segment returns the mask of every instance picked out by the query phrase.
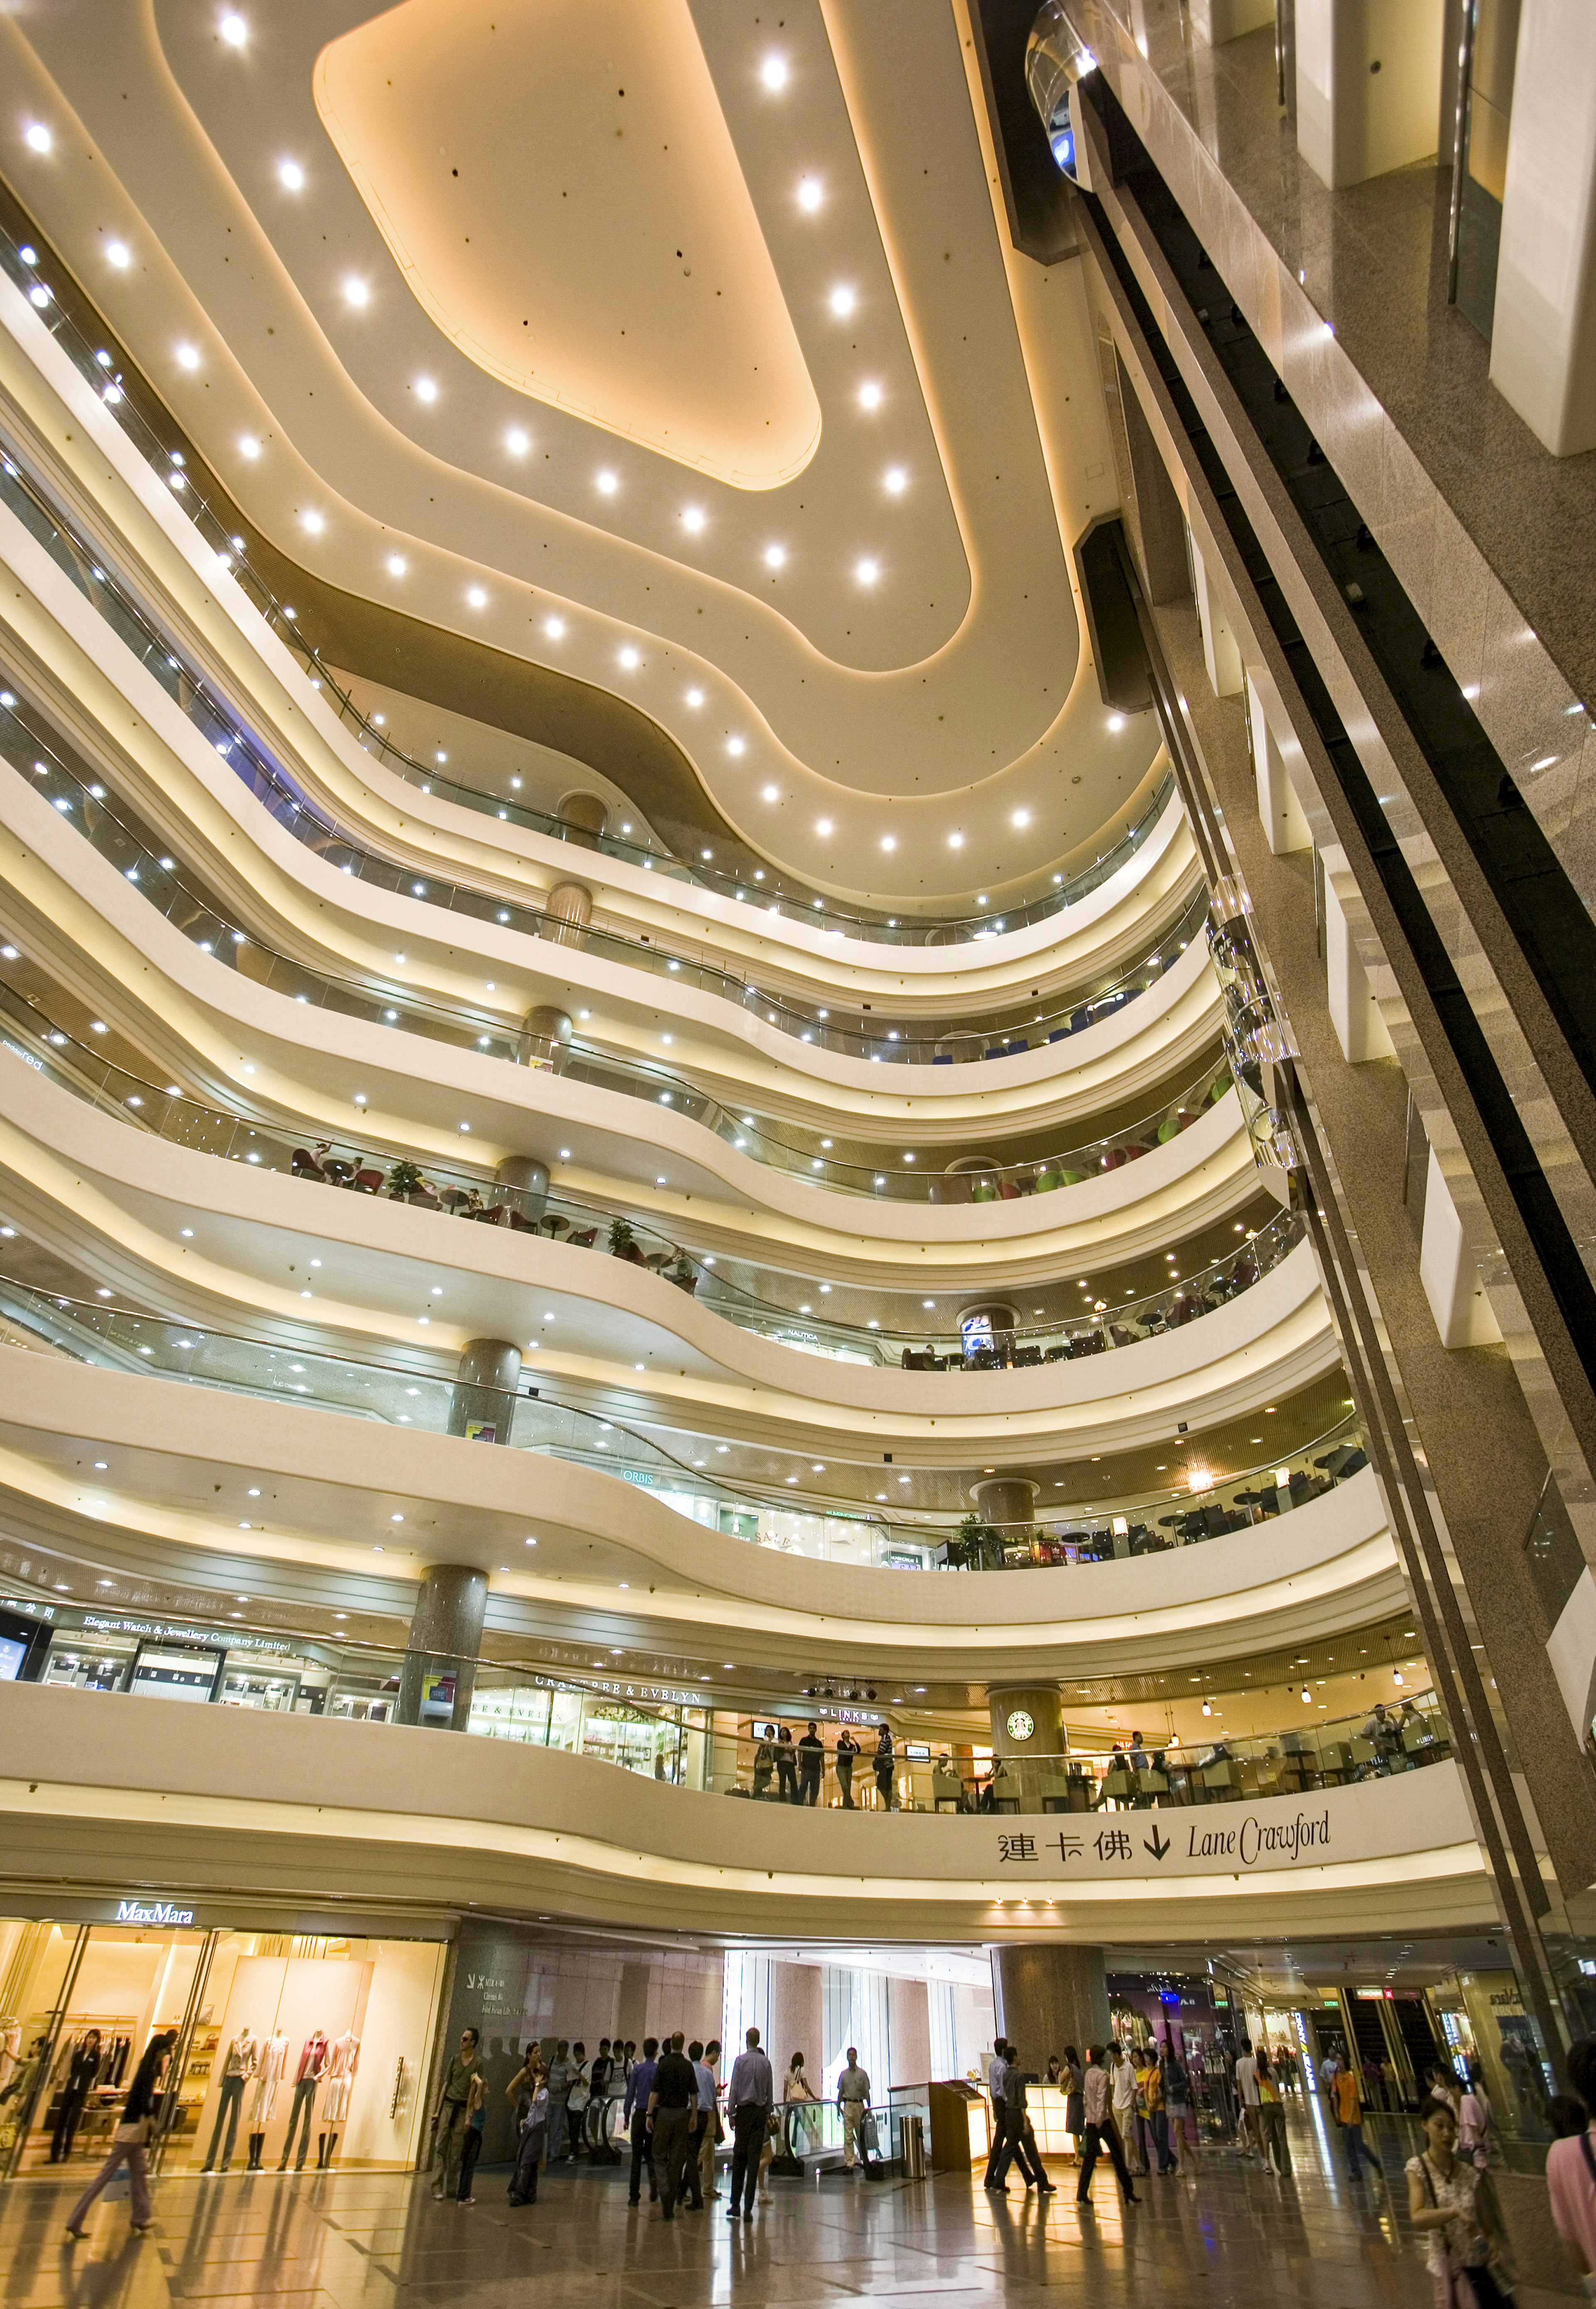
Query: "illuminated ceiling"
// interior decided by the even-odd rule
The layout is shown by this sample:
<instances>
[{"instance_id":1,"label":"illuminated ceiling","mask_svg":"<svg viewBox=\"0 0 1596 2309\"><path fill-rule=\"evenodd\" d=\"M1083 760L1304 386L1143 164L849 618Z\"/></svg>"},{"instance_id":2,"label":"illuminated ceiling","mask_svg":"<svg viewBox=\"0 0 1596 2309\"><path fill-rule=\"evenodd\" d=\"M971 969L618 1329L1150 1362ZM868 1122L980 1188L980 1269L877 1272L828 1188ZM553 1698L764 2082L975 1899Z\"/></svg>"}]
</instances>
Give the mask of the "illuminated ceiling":
<instances>
[{"instance_id":1,"label":"illuminated ceiling","mask_svg":"<svg viewBox=\"0 0 1596 2309\"><path fill-rule=\"evenodd\" d=\"M1088 663L1065 547L1117 494L1079 264L1040 268L1008 246L964 0L789 0L779 20L747 0L411 0L388 13L344 0L72 0L44 13L0 18L11 105L0 123L0 165L254 522L285 552L336 585L625 696L669 730L731 826L776 862L832 890L886 901L957 898L1033 871L1090 837L1133 792L1156 751L1150 717L1114 727Z\"/></svg>"}]
</instances>

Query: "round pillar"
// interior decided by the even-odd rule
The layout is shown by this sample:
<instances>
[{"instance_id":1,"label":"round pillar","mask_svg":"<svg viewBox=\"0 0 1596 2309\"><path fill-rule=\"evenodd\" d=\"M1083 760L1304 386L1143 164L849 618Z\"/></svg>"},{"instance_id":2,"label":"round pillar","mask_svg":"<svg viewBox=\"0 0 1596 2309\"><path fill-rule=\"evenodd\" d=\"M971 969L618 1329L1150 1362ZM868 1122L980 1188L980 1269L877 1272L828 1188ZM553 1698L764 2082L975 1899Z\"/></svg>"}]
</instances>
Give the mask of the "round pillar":
<instances>
[{"instance_id":1,"label":"round pillar","mask_svg":"<svg viewBox=\"0 0 1596 2309\"><path fill-rule=\"evenodd\" d=\"M996 2030L1018 2047L1023 2070L1043 2073L1048 2056L1073 2045L1083 2062L1090 2046L1106 2045L1111 2029L1104 1953L1100 1947L1047 1944L998 1946L992 1958Z\"/></svg>"},{"instance_id":2,"label":"round pillar","mask_svg":"<svg viewBox=\"0 0 1596 2309\"><path fill-rule=\"evenodd\" d=\"M1026 1813L1042 1812L1046 1797L1063 1794L1068 1779L1063 1758L1066 1745L1059 1686L1031 1682L988 1688L994 1759L1003 1766L996 1779L995 1793L999 1802L1012 1800Z\"/></svg>"},{"instance_id":3,"label":"round pillar","mask_svg":"<svg viewBox=\"0 0 1596 2309\"><path fill-rule=\"evenodd\" d=\"M970 1495L981 1520L996 1527L1005 1541L1029 1540L1034 1529L1034 1507L1040 1485L1031 1479L1001 1477L983 1480L972 1485Z\"/></svg>"},{"instance_id":4,"label":"round pillar","mask_svg":"<svg viewBox=\"0 0 1596 2309\"><path fill-rule=\"evenodd\" d=\"M605 833L608 822L608 805L600 797L590 791L576 790L566 794L559 802L556 817L571 837L585 847L593 847Z\"/></svg>"},{"instance_id":5,"label":"round pillar","mask_svg":"<svg viewBox=\"0 0 1596 2309\"><path fill-rule=\"evenodd\" d=\"M518 1198L517 1206L525 1216L535 1223L544 1215L550 1180L548 1165L535 1158L511 1155L501 1159L496 1167L495 1179L498 1186L515 1189Z\"/></svg>"},{"instance_id":6,"label":"round pillar","mask_svg":"<svg viewBox=\"0 0 1596 2309\"><path fill-rule=\"evenodd\" d=\"M561 882L552 888L544 904L542 936L559 946L580 947L582 930L591 920L592 895L586 886L574 882Z\"/></svg>"},{"instance_id":7,"label":"round pillar","mask_svg":"<svg viewBox=\"0 0 1596 2309\"><path fill-rule=\"evenodd\" d=\"M556 1072L562 1069L565 1051L571 1039L572 1025L569 1015L552 1006L536 1006L529 1010L522 1022L522 1063L530 1064L545 1063Z\"/></svg>"},{"instance_id":8,"label":"round pillar","mask_svg":"<svg viewBox=\"0 0 1596 2309\"><path fill-rule=\"evenodd\" d=\"M521 1353L513 1344L491 1338L469 1341L462 1353L452 1398L448 1433L479 1441L509 1443L521 1370Z\"/></svg>"},{"instance_id":9,"label":"round pillar","mask_svg":"<svg viewBox=\"0 0 1596 2309\"><path fill-rule=\"evenodd\" d=\"M485 1574L470 1566L436 1565L423 1571L401 1673L395 1721L463 1731L467 1726L485 1617L488 1582ZM445 1717L439 1691L439 1679L453 1678L453 1697Z\"/></svg>"}]
</instances>

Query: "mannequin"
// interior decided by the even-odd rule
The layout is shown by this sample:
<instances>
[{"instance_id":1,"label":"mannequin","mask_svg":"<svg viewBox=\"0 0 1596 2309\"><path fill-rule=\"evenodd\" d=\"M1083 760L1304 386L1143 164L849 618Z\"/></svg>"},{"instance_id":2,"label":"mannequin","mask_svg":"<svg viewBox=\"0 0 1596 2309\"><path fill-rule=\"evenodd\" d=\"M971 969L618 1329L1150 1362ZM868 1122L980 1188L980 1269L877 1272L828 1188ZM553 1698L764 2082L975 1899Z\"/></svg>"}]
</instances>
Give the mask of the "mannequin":
<instances>
[{"instance_id":1,"label":"mannequin","mask_svg":"<svg viewBox=\"0 0 1596 2309\"><path fill-rule=\"evenodd\" d=\"M289 2050L288 2037L280 2029L259 2046L255 2085L249 2113L249 2134L248 2171L261 2171L265 2132L273 2113L279 2087L286 2070Z\"/></svg>"},{"instance_id":2,"label":"mannequin","mask_svg":"<svg viewBox=\"0 0 1596 2309\"><path fill-rule=\"evenodd\" d=\"M324 2032L317 2028L306 2042L298 2068L287 2134L278 2170L285 2170L303 2117L303 2130L300 2133L296 2171L303 2169L307 2153L316 2092L325 2067L329 2048Z\"/></svg>"},{"instance_id":3,"label":"mannequin","mask_svg":"<svg viewBox=\"0 0 1596 2309\"><path fill-rule=\"evenodd\" d=\"M224 2173L229 2169L236 2139L238 2114L246 2082L256 2075L260 2048L246 2023L229 2045L221 2067L216 2115L211 2143L202 2172L208 2174L216 2169L218 2143L221 2140L225 2118L226 2134L220 2169Z\"/></svg>"},{"instance_id":4,"label":"mannequin","mask_svg":"<svg viewBox=\"0 0 1596 2309\"><path fill-rule=\"evenodd\" d=\"M349 2028L330 2046L324 2073L330 2080L323 2114L324 2123L329 2129L318 2137L318 2169L331 2168L341 2129L346 2119L360 2050L358 2037Z\"/></svg>"},{"instance_id":5,"label":"mannequin","mask_svg":"<svg viewBox=\"0 0 1596 2309\"><path fill-rule=\"evenodd\" d=\"M20 2056L22 2036L21 2025L13 2015L0 2016L0 2091L8 2086L21 2064Z\"/></svg>"}]
</instances>

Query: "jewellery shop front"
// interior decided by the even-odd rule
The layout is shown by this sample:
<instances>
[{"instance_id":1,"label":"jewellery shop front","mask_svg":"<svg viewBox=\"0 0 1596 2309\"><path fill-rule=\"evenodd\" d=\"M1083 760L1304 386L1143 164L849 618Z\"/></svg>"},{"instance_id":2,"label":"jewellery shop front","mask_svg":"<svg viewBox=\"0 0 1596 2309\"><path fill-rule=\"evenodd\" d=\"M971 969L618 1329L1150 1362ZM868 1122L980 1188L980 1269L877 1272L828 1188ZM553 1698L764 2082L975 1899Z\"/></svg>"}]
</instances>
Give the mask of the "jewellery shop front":
<instances>
[{"instance_id":1,"label":"jewellery shop front","mask_svg":"<svg viewBox=\"0 0 1596 2309\"><path fill-rule=\"evenodd\" d=\"M177 2030L151 2157L159 2171L276 2172L306 2167L412 2170L424 2149L425 2094L453 1926L441 1919L354 1918L234 1906L132 1890L87 1900L5 1898L0 1923L0 2175L7 2179L89 2169L105 2156L139 2056L153 2033Z\"/></svg>"}]
</instances>

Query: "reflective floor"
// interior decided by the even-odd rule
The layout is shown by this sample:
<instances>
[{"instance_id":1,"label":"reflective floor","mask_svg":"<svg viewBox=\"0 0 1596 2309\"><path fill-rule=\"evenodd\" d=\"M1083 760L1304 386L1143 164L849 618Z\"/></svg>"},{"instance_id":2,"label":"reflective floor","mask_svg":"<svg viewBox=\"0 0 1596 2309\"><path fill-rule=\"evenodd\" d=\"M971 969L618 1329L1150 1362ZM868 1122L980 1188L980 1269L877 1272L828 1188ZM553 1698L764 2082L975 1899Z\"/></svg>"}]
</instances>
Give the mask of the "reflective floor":
<instances>
[{"instance_id":1,"label":"reflective floor","mask_svg":"<svg viewBox=\"0 0 1596 2309\"><path fill-rule=\"evenodd\" d=\"M82 2244L63 2247L62 2218L81 2181L13 2184L0 2200L0 2287L8 2303L128 2305L272 2303L280 2309L389 2309L401 2300L524 2309L528 2279L565 2309L680 2309L736 2298L791 2308L857 2297L954 2309L1057 2292L1098 2309L1296 2304L1315 2309L1425 2309L1434 2294L1405 2222L1400 2166L1411 2148L1405 2121L1374 2119L1369 2136L1398 2183L1399 2210L1376 2181L1350 2185L1312 2112L1290 2113L1295 2174L1282 2182L1228 2149L1204 2151L1187 2177L1138 2182L1143 2205L1122 2209L1100 2169L1091 2211L1076 2207L1073 2168L1057 2165L1053 2197L986 2197L978 2173L913 2184L830 2178L777 2184L750 2226L728 2224L725 2198L664 2227L655 2209L627 2210L624 2171L564 2170L544 2178L536 2207L508 2208L503 2170L479 2172L474 2209L434 2202L426 2179L378 2175L259 2176L158 2182L156 2226L142 2240L129 2236L127 2202L95 2208ZM1545 2309L1571 2296L1523 2287L1519 2309ZM1540 2183L1521 2184L1537 2218Z\"/></svg>"}]
</instances>

